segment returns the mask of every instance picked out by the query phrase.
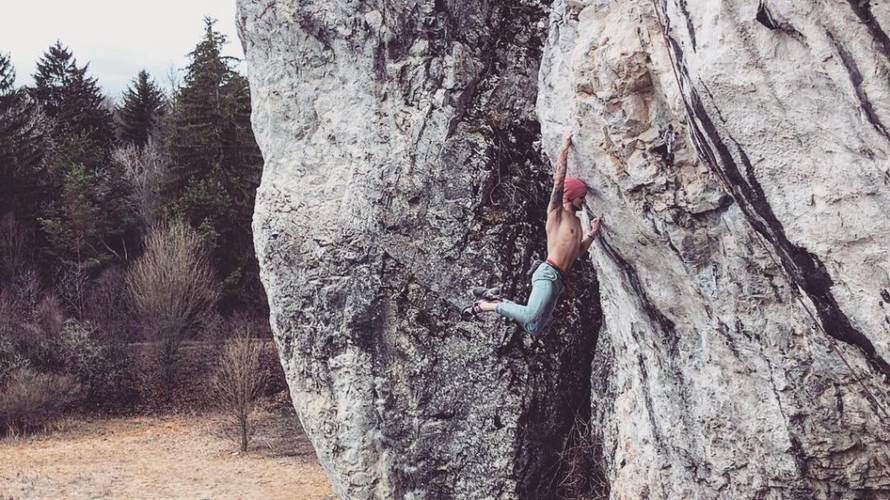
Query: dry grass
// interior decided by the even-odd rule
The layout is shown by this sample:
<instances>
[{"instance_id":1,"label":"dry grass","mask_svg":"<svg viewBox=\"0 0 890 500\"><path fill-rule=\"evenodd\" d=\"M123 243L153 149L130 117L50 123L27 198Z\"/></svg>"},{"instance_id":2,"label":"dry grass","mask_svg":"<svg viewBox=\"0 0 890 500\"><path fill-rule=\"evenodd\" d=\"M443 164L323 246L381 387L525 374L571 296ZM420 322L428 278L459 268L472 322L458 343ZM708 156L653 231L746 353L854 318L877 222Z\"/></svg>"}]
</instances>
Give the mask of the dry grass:
<instances>
[{"instance_id":1,"label":"dry grass","mask_svg":"<svg viewBox=\"0 0 890 500\"><path fill-rule=\"evenodd\" d=\"M69 419L58 432L0 440L0 498L31 499L155 498L176 499L233 499L237 498L292 499L334 499L333 492L292 410L285 414L278 410L263 409L257 412L257 437L247 453L238 452L229 440L216 437L213 431L224 424L220 417L139 417L116 419Z\"/></svg>"},{"instance_id":2,"label":"dry grass","mask_svg":"<svg viewBox=\"0 0 890 500\"><path fill-rule=\"evenodd\" d=\"M0 394L0 435L8 434L19 435L34 430L43 429L61 416L63 411L76 397L79 388L71 377L59 375L38 373L27 368L17 368L9 377Z\"/></svg>"}]
</instances>

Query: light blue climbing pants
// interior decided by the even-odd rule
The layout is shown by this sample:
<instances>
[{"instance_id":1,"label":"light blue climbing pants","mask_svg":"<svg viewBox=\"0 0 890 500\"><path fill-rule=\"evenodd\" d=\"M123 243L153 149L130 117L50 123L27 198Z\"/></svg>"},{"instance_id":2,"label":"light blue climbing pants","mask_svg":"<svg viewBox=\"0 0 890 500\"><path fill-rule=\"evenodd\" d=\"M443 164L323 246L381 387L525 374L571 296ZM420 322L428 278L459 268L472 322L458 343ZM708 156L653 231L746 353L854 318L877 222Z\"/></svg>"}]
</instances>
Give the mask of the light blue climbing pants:
<instances>
[{"instance_id":1,"label":"light blue climbing pants","mask_svg":"<svg viewBox=\"0 0 890 500\"><path fill-rule=\"evenodd\" d=\"M565 284L559 271L546 262L540 264L533 274L532 279L532 289L526 306L507 300L497 305L496 312L502 316L515 320L522 326L524 330L533 335L543 334L549 327L557 300L565 288Z\"/></svg>"}]
</instances>

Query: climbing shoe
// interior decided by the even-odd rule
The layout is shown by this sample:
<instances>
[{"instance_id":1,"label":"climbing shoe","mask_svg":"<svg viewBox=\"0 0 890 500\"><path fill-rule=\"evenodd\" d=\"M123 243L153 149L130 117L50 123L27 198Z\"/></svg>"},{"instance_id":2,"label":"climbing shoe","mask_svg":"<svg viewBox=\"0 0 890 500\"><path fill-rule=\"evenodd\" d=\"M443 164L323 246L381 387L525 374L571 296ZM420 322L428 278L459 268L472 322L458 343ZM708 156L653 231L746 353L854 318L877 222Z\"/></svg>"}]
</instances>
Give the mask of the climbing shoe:
<instances>
[{"instance_id":1,"label":"climbing shoe","mask_svg":"<svg viewBox=\"0 0 890 500\"><path fill-rule=\"evenodd\" d=\"M481 302L482 301L478 301L473 304L463 309L461 313L462 318L466 320L479 319L479 315L483 312L480 306Z\"/></svg>"},{"instance_id":2,"label":"climbing shoe","mask_svg":"<svg viewBox=\"0 0 890 500\"><path fill-rule=\"evenodd\" d=\"M473 287L471 290L472 295L478 298L488 301L496 301L501 300L501 288L499 287L490 288L480 287Z\"/></svg>"}]
</instances>

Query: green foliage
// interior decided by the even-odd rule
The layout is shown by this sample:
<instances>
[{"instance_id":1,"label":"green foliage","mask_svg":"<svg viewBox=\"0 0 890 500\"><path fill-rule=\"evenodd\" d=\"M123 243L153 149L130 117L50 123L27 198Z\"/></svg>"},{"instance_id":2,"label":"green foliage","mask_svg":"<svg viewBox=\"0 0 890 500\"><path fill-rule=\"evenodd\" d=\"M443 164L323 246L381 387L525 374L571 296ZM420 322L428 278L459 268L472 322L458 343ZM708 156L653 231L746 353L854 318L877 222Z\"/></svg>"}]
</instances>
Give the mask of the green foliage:
<instances>
[{"instance_id":1,"label":"green foliage","mask_svg":"<svg viewBox=\"0 0 890 500\"><path fill-rule=\"evenodd\" d=\"M60 199L53 208L55 217L43 218L41 222L50 242L63 257L79 262L83 260L95 260L97 252L95 246L99 239L98 220L102 208L92 197L90 191L95 178L81 165L74 165L64 177Z\"/></svg>"},{"instance_id":2,"label":"green foliage","mask_svg":"<svg viewBox=\"0 0 890 500\"><path fill-rule=\"evenodd\" d=\"M46 206L46 216L39 219L50 245L49 252L62 262L84 264L89 268L102 264L116 257L114 246L136 222L131 203L127 196L129 189L120 173L110 164L108 169L92 170L80 164L74 164L64 173L58 198Z\"/></svg>"},{"instance_id":3,"label":"green foliage","mask_svg":"<svg viewBox=\"0 0 890 500\"><path fill-rule=\"evenodd\" d=\"M131 191L120 169L111 159L111 149L114 144L112 115L107 109L95 78L87 76L88 65L80 67L70 51L57 41L40 59L29 94L38 105L44 117L47 141L42 164L46 175L40 176L45 184L42 194L35 202L40 208L34 219L42 230L44 253L58 264L83 264L91 268L117 258L126 245L123 235L134 232L135 220L128 197ZM32 165L29 173L33 176L37 167Z\"/></svg>"},{"instance_id":4,"label":"green foliage","mask_svg":"<svg viewBox=\"0 0 890 500\"><path fill-rule=\"evenodd\" d=\"M8 55L0 54L0 214L15 210L21 220L33 219L40 207L40 198L44 196L46 176L42 168L42 163L44 144L39 122L40 112L26 94L14 87L15 71Z\"/></svg>"},{"instance_id":5,"label":"green foliage","mask_svg":"<svg viewBox=\"0 0 890 500\"><path fill-rule=\"evenodd\" d=\"M72 143L80 147L69 150L63 148L63 155L70 162L91 164L96 161L105 161L114 142L112 114L104 107L104 97L101 93L95 78L87 76L88 64L78 68L75 58L69 50L58 40L41 58L37 65L37 71L34 75L35 86L30 90L31 96L39 103L44 113L54 121L54 136L61 139L63 143ZM92 152L102 152L100 156L92 155L81 157L73 154L81 150Z\"/></svg>"},{"instance_id":6,"label":"green foliage","mask_svg":"<svg viewBox=\"0 0 890 500\"><path fill-rule=\"evenodd\" d=\"M118 111L120 121L121 139L142 148L154 133L159 124L159 120L164 111L165 103L165 95L151 79L146 71L142 69L123 94L123 102Z\"/></svg>"},{"instance_id":7,"label":"green foliage","mask_svg":"<svg viewBox=\"0 0 890 500\"><path fill-rule=\"evenodd\" d=\"M250 123L250 98L247 80L235 71L233 59L221 55L226 38L214 30L214 21L206 18L204 36L190 55L191 59L182 86L176 96L169 122L168 145L171 158L171 169L164 189L171 214L183 218L200 231L212 253L214 269L227 285L223 296L230 302L248 299L251 280L258 282L257 264L254 256L250 226L256 189L261 171L262 158L253 136Z\"/></svg>"}]
</instances>

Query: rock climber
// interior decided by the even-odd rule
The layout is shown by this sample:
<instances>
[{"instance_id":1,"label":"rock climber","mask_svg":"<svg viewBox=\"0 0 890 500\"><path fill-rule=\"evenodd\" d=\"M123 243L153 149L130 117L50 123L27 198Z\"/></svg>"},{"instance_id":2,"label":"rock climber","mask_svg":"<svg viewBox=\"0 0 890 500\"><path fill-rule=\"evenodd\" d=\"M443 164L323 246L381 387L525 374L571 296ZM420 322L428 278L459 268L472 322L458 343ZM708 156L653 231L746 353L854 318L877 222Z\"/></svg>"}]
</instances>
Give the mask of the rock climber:
<instances>
[{"instance_id":1,"label":"rock climber","mask_svg":"<svg viewBox=\"0 0 890 500\"><path fill-rule=\"evenodd\" d=\"M465 314L475 316L485 312L493 312L516 321L528 332L534 335L541 335L548 329L557 300L568 283L568 273L577 258L588 251L600 229L600 218L594 218L591 222L590 231L582 236L581 221L575 213L583 208L588 188L582 180L574 177L566 177L568 154L572 144L571 133L565 139L553 177L554 184L548 208L546 224L547 246L547 259L537 267L532 276L532 289L526 306L500 297L500 290L475 287L472 293L481 299L465 310Z\"/></svg>"}]
</instances>

